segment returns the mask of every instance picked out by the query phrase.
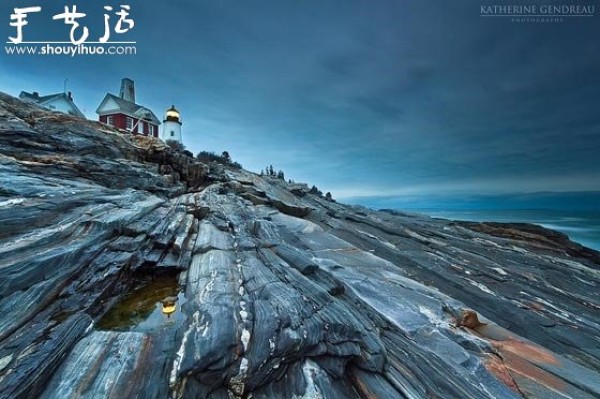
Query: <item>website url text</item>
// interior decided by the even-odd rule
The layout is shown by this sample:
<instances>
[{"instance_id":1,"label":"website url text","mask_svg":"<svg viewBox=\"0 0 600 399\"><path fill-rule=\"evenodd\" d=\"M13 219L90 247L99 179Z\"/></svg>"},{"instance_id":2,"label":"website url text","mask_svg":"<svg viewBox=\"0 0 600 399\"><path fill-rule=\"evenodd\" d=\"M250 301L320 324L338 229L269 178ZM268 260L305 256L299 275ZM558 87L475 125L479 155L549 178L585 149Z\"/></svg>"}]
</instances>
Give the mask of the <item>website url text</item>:
<instances>
[{"instance_id":1,"label":"website url text","mask_svg":"<svg viewBox=\"0 0 600 399\"><path fill-rule=\"evenodd\" d=\"M117 46L87 45L83 44L79 45L62 45L44 44L42 45L19 45L5 46L5 52L9 55L41 55L70 56L70 57L90 55L135 55L137 51L136 46Z\"/></svg>"}]
</instances>

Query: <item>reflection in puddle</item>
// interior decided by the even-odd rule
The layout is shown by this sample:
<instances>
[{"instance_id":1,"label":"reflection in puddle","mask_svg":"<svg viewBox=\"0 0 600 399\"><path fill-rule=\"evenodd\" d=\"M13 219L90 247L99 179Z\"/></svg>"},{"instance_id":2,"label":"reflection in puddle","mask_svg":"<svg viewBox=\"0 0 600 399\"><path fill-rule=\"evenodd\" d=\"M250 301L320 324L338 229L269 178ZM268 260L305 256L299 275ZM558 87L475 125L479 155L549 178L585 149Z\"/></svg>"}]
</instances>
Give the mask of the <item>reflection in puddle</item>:
<instances>
[{"instance_id":1,"label":"reflection in puddle","mask_svg":"<svg viewBox=\"0 0 600 399\"><path fill-rule=\"evenodd\" d=\"M176 311L176 304L178 300L178 297L170 296L161 301L162 305L162 313L170 317L170 315Z\"/></svg>"},{"instance_id":2,"label":"reflection in puddle","mask_svg":"<svg viewBox=\"0 0 600 399\"><path fill-rule=\"evenodd\" d=\"M135 331L146 332L171 325L179 325L185 320L185 316L181 311L181 306L186 301L176 276L157 276L141 283L139 287L125 294L121 301L108 311L98 323L97 328L103 330Z\"/></svg>"}]
</instances>

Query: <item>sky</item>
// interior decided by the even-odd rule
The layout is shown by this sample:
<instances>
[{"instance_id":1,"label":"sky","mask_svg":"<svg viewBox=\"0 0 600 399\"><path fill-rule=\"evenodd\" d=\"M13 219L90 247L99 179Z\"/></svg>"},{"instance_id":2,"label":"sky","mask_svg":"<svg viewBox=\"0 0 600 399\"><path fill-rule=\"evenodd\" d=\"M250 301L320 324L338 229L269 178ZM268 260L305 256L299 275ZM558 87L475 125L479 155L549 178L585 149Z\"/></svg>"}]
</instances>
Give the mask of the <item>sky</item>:
<instances>
[{"instance_id":1,"label":"sky","mask_svg":"<svg viewBox=\"0 0 600 399\"><path fill-rule=\"evenodd\" d=\"M121 77L134 79L138 103L152 109L160 118L173 103L182 113L184 144L195 153L201 150L227 151L248 170L259 171L270 163L294 180L314 184L341 200L375 206L429 207L496 198L513 198L534 193L553 193L559 203L562 194L600 192L600 15L587 18L564 18L561 23L514 22L507 18L481 18L481 5L504 3L469 0L365 0L200 1L192 0L113 2L109 1L3 0L0 8L0 32L6 37L16 34L9 22L13 7L42 5L42 12L31 16L23 34L26 40L68 40L69 27L51 17L73 3L86 15L91 37L102 36L103 5L129 4L136 27L124 34L110 37L114 40L136 40L137 54L128 56L45 56L0 54L0 90L16 96L22 90L49 94L63 91L65 79L77 105L91 119L98 119L95 110L107 91L118 94ZM594 3L562 1L558 4ZM553 2L528 1L539 5Z\"/></svg>"}]
</instances>

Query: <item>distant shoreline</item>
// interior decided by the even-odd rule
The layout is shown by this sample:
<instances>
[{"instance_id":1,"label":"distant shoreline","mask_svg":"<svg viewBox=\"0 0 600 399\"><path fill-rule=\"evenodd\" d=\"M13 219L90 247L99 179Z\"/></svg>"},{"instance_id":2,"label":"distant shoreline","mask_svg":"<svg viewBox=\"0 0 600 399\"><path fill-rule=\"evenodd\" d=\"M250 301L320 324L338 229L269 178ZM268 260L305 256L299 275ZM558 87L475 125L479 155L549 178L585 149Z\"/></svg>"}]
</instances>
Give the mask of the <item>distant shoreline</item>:
<instances>
[{"instance_id":1,"label":"distant shoreline","mask_svg":"<svg viewBox=\"0 0 600 399\"><path fill-rule=\"evenodd\" d=\"M402 209L402 211L420 213L435 218L479 222L503 222L507 223L518 222L531 223L566 234L571 240L600 252L600 211L575 211L543 209L440 209L424 208L416 209Z\"/></svg>"}]
</instances>

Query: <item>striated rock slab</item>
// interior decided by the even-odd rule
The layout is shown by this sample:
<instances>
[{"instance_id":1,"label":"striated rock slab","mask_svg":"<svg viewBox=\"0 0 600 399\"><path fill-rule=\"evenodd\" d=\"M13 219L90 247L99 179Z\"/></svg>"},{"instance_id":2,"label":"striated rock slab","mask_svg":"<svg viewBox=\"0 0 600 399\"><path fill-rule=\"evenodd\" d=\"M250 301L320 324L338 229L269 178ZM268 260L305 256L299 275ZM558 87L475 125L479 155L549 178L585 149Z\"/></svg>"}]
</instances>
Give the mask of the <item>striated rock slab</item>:
<instances>
[{"instance_id":1,"label":"striated rock slab","mask_svg":"<svg viewBox=\"0 0 600 399\"><path fill-rule=\"evenodd\" d=\"M584 399L600 397L600 254L572 242L564 235L535 226L454 222L394 211L377 211L340 204L309 193L308 187L221 166L208 168L150 138L124 135L105 125L49 112L0 94L0 390L0 398L279 398L458 398L559 398ZM157 301L153 294L139 309L140 314L155 306L161 321L155 328L141 331L100 331L98 320L131 290L140 276L155 280L168 276L181 284L179 295Z\"/></svg>"},{"instance_id":2,"label":"striated rock slab","mask_svg":"<svg viewBox=\"0 0 600 399\"><path fill-rule=\"evenodd\" d=\"M123 333L96 331L80 340L47 385L42 398L118 398L135 396L136 387L134 382L140 379L144 369L144 363L151 361L145 357L149 340L143 333Z\"/></svg>"}]
</instances>

